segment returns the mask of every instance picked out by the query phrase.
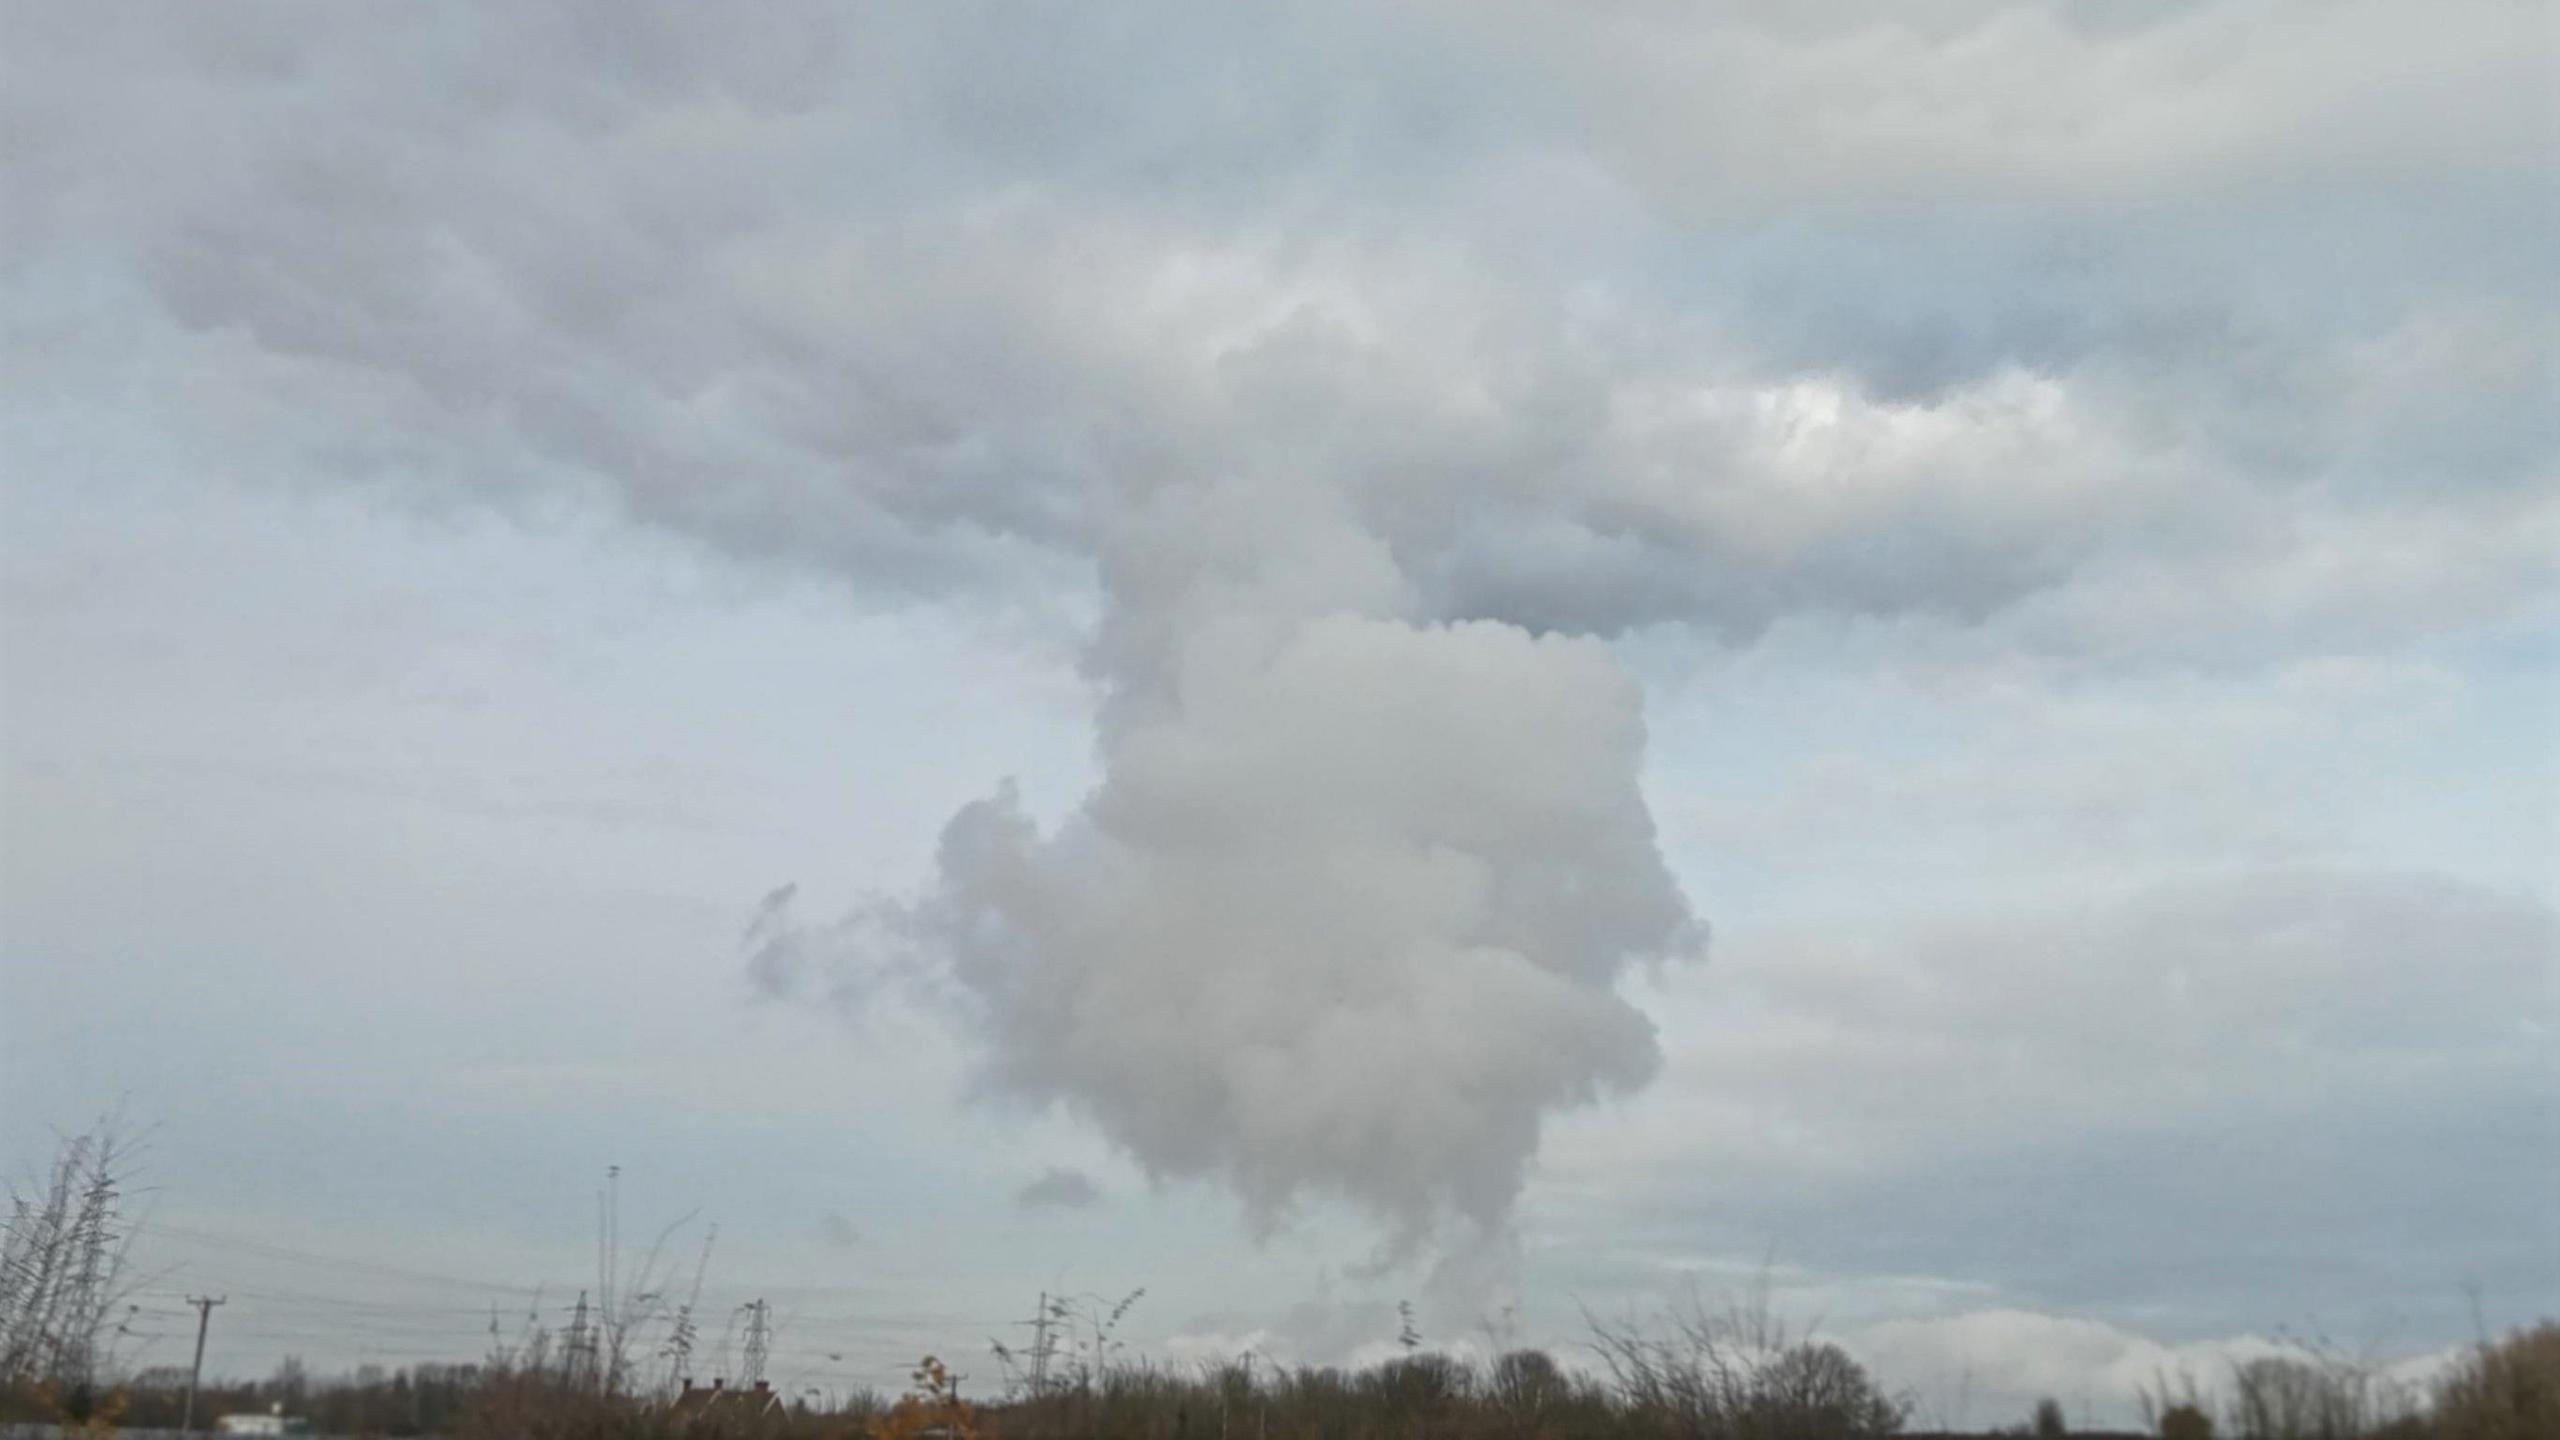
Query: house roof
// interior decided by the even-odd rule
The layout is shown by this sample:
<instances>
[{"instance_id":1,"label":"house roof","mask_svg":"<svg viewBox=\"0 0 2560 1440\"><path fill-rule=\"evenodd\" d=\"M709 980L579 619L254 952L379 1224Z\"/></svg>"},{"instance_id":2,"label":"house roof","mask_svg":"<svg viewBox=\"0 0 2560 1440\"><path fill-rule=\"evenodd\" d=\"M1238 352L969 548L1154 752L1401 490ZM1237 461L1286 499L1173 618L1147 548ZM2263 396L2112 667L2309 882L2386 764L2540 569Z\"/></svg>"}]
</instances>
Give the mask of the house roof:
<instances>
[{"instance_id":1,"label":"house roof","mask_svg":"<svg viewBox=\"0 0 2560 1440\"><path fill-rule=\"evenodd\" d=\"M669 1414L677 1416L688 1416L716 1408L726 1413L761 1415L778 1410L782 1397L765 1380L758 1380L745 1387L728 1387L722 1379L716 1378L707 1386L698 1386L689 1380L685 1381L681 1393L669 1404Z\"/></svg>"}]
</instances>

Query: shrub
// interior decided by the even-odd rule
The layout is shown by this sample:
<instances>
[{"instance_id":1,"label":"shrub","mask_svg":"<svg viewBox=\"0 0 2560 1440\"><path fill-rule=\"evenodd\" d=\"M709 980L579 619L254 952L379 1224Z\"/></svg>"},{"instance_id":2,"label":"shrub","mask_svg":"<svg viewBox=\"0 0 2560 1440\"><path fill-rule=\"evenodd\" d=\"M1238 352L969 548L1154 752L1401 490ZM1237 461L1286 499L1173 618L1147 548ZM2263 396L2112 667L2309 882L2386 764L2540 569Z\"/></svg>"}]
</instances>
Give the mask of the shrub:
<instances>
[{"instance_id":1,"label":"shrub","mask_svg":"<svg viewBox=\"0 0 2560 1440\"><path fill-rule=\"evenodd\" d=\"M1838 1345L1805 1341L1788 1349L1762 1371L1741 1433L1781 1440L1842 1440L1895 1434L1901 1427L1906 1407L1876 1386L1866 1371Z\"/></svg>"},{"instance_id":2,"label":"shrub","mask_svg":"<svg viewBox=\"0 0 2560 1440\"><path fill-rule=\"evenodd\" d=\"M2199 1404L2190 1401L2172 1404L2159 1416L2159 1429L2162 1440L2212 1440L2214 1427L2210 1416Z\"/></svg>"},{"instance_id":3,"label":"shrub","mask_svg":"<svg viewBox=\"0 0 2560 1440\"><path fill-rule=\"evenodd\" d=\"M1550 1355L1538 1350L1514 1350L1500 1356L1495 1362L1485 1389L1488 1402L1504 1416L1515 1433L1535 1432L1543 1416L1569 1398L1572 1386Z\"/></svg>"},{"instance_id":4,"label":"shrub","mask_svg":"<svg viewBox=\"0 0 2560 1440\"><path fill-rule=\"evenodd\" d=\"M1699 1440L1854 1440L1899 1432L1909 1403L1882 1391L1855 1360L1834 1344L1791 1339L1784 1323L1771 1314L1764 1290L1718 1313L1708 1311L1694 1298L1645 1322L1592 1323L1594 1339L1621 1414L1641 1427Z\"/></svg>"},{"instance_id":5,"label":"shrub","mask_svg":"<svg viewBox=\"0 0 2560 1440\"><path fill-rule=\"evenodd\" d=\"M929 1435L944 1440L977 1440L979 1433L975 1408L959 1398L956 1380L938 1357L926 1356L912 1373L910 1391L869 1424L870 1440L913 1440Z\"/></svg>"}]
</instances>

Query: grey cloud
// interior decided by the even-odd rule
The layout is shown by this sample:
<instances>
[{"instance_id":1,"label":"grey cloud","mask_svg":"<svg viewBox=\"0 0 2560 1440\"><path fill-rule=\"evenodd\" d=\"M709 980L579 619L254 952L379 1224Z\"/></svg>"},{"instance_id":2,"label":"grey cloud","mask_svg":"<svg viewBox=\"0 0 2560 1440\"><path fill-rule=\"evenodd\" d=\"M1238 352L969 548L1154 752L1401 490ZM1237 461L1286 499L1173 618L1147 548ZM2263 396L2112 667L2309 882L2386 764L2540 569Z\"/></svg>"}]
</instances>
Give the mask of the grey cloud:
<instances>
[{"instance_id":1,"label":"grey cloud","mask_svg":"<svg viewBox=\"0 0 2560 1440\"><path fill-rule=\"evenodd\" d=\"M2329 869L2261 871L2161 887L2090 916L2021 927L1952 925L1924 942L1917 972L1935 983L1921 1023L1998 1018L2008 1034L2092 1059L2090 1043L2112 1035L2134 1056L2157 1059L2251 1039L2342 1061L2416 1054L2492 1059L2530 1052L2549 1019L2534 1008L2560 962L2560 919L2541 901L2429 875Z\"/></svg>"},{"instance_id":2,"label":"grey cloud","mask_svg":"<svg viewBox=\"0 0 2560 1440\"><path fill-rule=\"evenodd\" d=\"M2032 1304L2097 1313L2156 1332L2203 1335L2246 1326L2405 1324L2427 1344L2460 1339L2471 1282L2499 1315L2521 1313L2553 1280L2550 1220L2540 1203L2560 1077L2551 1059L2560 920L2544 902L2435 877L2382 871L2279 869L2176 883L2047 917L1927 928L1903 955L1767 957L1739 945L1720 975L1731 1013L1678 1058L1664 1095L1683 1097L1719 1153L1675 1162L1646 1201L1562 1212L1641 1253L1749 1252L1776 1243L1788 1259L1838 1273L1963 1274ZM1716 1166L1714 1205L1686 1199L1688 1165Z\"/></svg>"},{"instance_id":3,"label":"grey cloud","mask_svg":"<svg viewBox=\"0 0 2560 1440\"><path fill-rule=\"evenodd\" d=\"M797 884L784 884L766 894L740 938L745 970L752 985L774 994L790 993L802 980L803 960L791 942L787 924L790 908L797 894Z\"/></svg>"},{"instance_id":4,"label":"grey cloud","mask_svg":"<svg viewBox=\"0 0 2560 1440\"><path fill-rule=\"evenodd\" d=\"M2388 183L2439 176L2448 165L2522 176L2548 156L2549 135L2537 115L2548 37L2519 6L2460 3L2423 16L2383 0L2338 5L2207 3L2153 10L2152 24L2089 24L2104 7L1965 3L1881 13L1872 8L1638 5L1605 11L1540 0L1496 7L1468 7L1471 18L1540 62L1577 100L1597 147L1662 206L1694 218L1835 200L2125 200L2338 180Z\"/></svg>"},{"instance_id":5,"label":"grey cloud","mask_svg":"<svg viewBox=\"0 0 2560 1440\"><path fill-rule=\"evenodd\" d=\"M1136 24L1057 12L1018 24L963 10L926 21L810 10L749 28L664 12L628 24L509 14L508 43L455 46L293 12L126 30L21 14L28 42L57 54L11 110L19 269L129 261L177 321L295 361L266 380L327 414L323 373L369 377L405 452L380 478L597 503L740 554L820 567L877 593L942 595L1077 584L1127 505L1201 475L1336 489L1389 545L1426 615L1592 633L1691 621L1744 635L1791 613L1910 614L1970 625L2115 571L2179 578L2221 551L2352 575L2388 538L2328 554L2283 518L2299 505L2355 523L2511 534L2511 518L2443 479L2548 470L2547 349L2511 325L2509 374L2477 374L2494 332L2380 354L2445 316L2547 313L2546 223L2486 154L2442 193L2394 188L2398 126L2236 129L2211 148L2277 165L2326 142L2365 188L2345 202L2190 203L2133 219L2062 196L2033 207L1875 206L1817 220L1666 224L1638 203L1652 172L1558 144L1579 107L1602 117L1651 102L1591 77L1754 56L1836 88L1905 72L1904 51L1963 69L1995 56L2023 114L2069 113L2075 70L2121 85L2218 36L2239 87L2327 11L2202 4L2150 27L1962 5L1893 27L1765 9L1542 26L1557 44L1532 64L1468 14L1390 21L1327 11L1247 23L1174 7L1148 20L1151 46L1266 58L1225 109L1169 64L1133 85L1119 60ZM2369 5L2311 53L2320 86L2352 87L2409 27ZM2486 68L2482 105L2515 90L2494 6L2410 38ZM1510 173L1587 189L1586 218L1520 222ZM2515 613L2548 577L2519 563L2449 612L2455 622ZM2106 643L2111 593L2043 607L2060 645ZM2347 593L2320 643L2353 647L2402 597ZM1753 183L1710 124L1647 125L1708 147L1709 191ZM100 109L104 73L156 79L167 103ZM1200 185L1258 143L1248 185ZM392 438L376 430L324 450L334 464Z\"/></svg>"},{"instance_id":6,"label":"grey cloud","mask_svg":"<svg viewBox=\"0 0 2560 1440\"><path fill-rule=\"evenodd\" d=\"M2231 1114L2073 1134L2054 1130L1959 1146L1820 1184L1755 1179L1738 1163L1718 1166L1710 1204L1697 1185L1616 1210L1605 1226L1623 1268L1571 1277L1583 1286L1657 1287L1702 1254L1753 1255L1769 1252L1827 1275L1958 1275L2014 1303L2104 1319L2158 1336L2197 1338L2239 1329L2318 1331L2396 1345L2459 1344L2482 1312L2498 1325L2529 1320L2560 1278L2547 1211L2547 1136L2560 1115L2548 1073L2513 1072L2502 1083L2420 1081L2400 1093L2278 1107L2238 1105Z\"/></svg>"},{"instance_id":7,"label":"grey cloud","mask_svg":"<svg viewBox=\"0 0 2560 1440\"><path fill-rule=\"evenodd\" d=\"M1099 1203L1102 1194L1094 1181L1080 1170L1064 1167L1051 1167L1015 1191L1014 1204L1024 1210L1061 1209L1088 1209Z\"/></svg>"},{"instance_id":8,"label":"grey cloud","mask_svg":"<svg viewBox=\"0 0 2560 1440\"><path fill-rule=\"evenodd\" d=\"M2178 1115L2372 1094L2404 1071L2476 1078L2538 1064L2553 1023L2548 992L2560 954L2560 920L2543 901L2431 875L2331 867L2256 869L2158 884L2127 897L2094 897L2055 913L1920 923L1893 945L1800 946L1730 958L1723 981L1768 1030L1760 1043L1737 1037L1690 1060L1703 1084L1728 1094L1743 1083L1826 1132L1909 1149L2036 1129L2132 1127ZM1878 1088L1926 1090L1938 1130L1925 1139L1904 1117L1857 1117ZM1819 1017L1816 1030L1786 1023Z\"/></svg>"}]
</instances>

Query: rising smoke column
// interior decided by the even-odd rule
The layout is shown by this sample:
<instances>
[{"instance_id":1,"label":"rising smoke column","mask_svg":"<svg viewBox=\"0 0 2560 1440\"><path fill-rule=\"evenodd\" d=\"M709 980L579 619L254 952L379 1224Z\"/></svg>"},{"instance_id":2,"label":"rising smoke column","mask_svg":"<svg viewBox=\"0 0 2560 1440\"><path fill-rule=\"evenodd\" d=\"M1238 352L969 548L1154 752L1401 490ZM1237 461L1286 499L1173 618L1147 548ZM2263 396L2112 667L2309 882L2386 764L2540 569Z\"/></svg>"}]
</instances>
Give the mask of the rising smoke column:
<instances>
[{"instance_id":1,"label":"rising smoke column","mask_svg":"<svg viewBox=\"0 0 2560 1440\"><path fill-rule=\"evenodd\" d=\"M1264 1228L1302 1196L1344 1197L1386 1224L1392 1251L1406 1252L1455 1218L1491 1234L1505 1225L1548 1113L1645 1084L1660 1064L1652 1025L1615 987L1631 964L1698 953L1704 936L1660 857L1637 777L1645 738L1639 688L1602 643L1487 621L1421 621L1385 543L1356 525L1335 492L1263 481L1159 490L1115 521L1103 564L1109 610L1090 662L1107 690L1099 737L1104 778L1075 811L1045 833L1006 786L948 823L929 892L900 907L894 928L942 967L983 1048L981 1082L989 1093L1068 1108L1158 1177L1208 1177L1230 1187ZM767 922L764 971L790 939Z\"/></svg>"}]
</instances>

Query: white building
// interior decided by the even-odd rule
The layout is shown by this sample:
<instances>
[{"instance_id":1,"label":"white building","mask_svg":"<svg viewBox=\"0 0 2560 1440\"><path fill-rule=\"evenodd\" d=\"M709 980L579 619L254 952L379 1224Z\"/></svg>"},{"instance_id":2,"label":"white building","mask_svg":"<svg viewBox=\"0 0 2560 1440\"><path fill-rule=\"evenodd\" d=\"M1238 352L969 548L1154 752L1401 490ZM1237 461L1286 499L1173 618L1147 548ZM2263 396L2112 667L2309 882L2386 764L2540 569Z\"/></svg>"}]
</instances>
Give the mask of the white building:
<instances>
[{"instance_id":1,"label":"white building","mask_svg":"<svg viewBox=\"0 0 2560 1440\"><path fill-rule=\"evenodd\" d=\"M215 1421L214 1432L220 1435L263 1436L299 1435L307 1433L310 1427L308 1419L271 1414L235 1414L222 1416Z\"/></svg>"}]
</instances>

